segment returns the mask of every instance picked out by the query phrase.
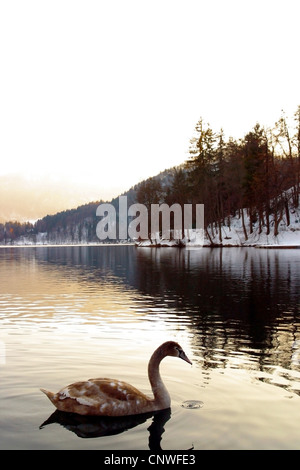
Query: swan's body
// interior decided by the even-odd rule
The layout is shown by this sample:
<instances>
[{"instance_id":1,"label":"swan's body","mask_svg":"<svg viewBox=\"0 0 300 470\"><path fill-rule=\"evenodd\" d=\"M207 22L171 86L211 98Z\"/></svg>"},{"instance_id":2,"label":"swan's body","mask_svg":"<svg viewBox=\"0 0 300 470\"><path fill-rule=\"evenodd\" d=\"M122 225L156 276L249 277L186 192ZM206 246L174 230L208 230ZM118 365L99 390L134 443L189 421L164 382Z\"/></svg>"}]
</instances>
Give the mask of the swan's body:
<instances>
[{"instance_id":1,"label":"swan's body","mask_svg":"<svg viewBox=\"0 0 300 470\"><path fill-rule=\"evenodd\" d=\"M54 393L41 389L48 397L58 410L76 413L83 415L110 416L124 416L152 412L169 408L171 403L170 396L160 376L159 365L162 359L167 356L172 356L179 357L189 363L191 363L178 343L170 341L162 344L159 348L155 350L150 359L148 366L148 374L154 397L150 398L131 385L122 381L105 378L91 379L87 381L74 383L64 388L58 392Z\"/></svg>"}]
</instances>

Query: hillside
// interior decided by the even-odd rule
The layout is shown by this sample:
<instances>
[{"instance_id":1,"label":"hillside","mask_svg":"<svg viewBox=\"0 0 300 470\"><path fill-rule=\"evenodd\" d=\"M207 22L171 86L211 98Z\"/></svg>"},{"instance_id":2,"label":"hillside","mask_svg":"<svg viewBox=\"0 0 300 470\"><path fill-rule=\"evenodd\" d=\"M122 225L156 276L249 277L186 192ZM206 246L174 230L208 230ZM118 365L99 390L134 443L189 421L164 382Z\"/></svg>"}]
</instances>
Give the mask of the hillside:
<instances>
[{"instance_id":1,"label":"hillside","mask_svg":"<svg viewBox=\"0 0 300 470\"><path fill-rule=\"evenodd\" d=\"M278 235L274 234L275 221L271 217L270 224L270 232L268 233L266 224L260 226L258 221L252 225L252 233L249 233L250 221L250 217L244 208L244 222L247 232L247 239L245 236L241 212L237 215L228 217L226 223L221 225L221 235L219 224L213 224L207 227L206 232L196 234L195 230L187 234L186 238L180 242L180 246L193 247L198 247L202 246L211 247L257 247L261 248L265 247L274 248L300 248L300 210L293 207L293 203L289 203L288 213L284 212L278 225ZM179 246L176 240L169 241L163 240L158 236L152 241L148 240L142 242L138 245L142 247L161 246Z\"/></svg>"},{"instance_id":2,"label":"hillside","mask_svg":"<svg viewBox=\"0 0 300 470\"><path fill-rule=\"evenodd\" d=\"M260 228L258 223L254 224L252 233L247 235L248 239L246 241L244 234L241 217L236 216L231 218L230 227L227 225L222 225L222 242L220 242L218 230L213 233L210 230L210 234L213 244L221 246L233 246L282 247L300 247L300 210L292 207L289 210L289 215L290 221L288 225L286 214L283 214L281 222L279 224L279 231L278 235L274 235L274 221L271 220L271 232L267 234L266 226ZM246 227L249 227L249 217L245 212L245 221ZM205 244L210 245L211 243L207 236L205 239Z\"/></svg>"},{"instance_id":3,"label":"hillside","mask_svg":"<svg viewBox=\"0 0 300 470\"><path fill-rule=\"evenodd\" d=\"M0 223L0 245L51 245L74 244L96 244L100 242L96 234L96 226L100 219L96 215L96 208L105 201L96 201L82 205L76 208L59 212L53 215L48 215L40 219L34 224L28 222L24 223L13 221L5 223ZM146 181L155 180L160 182L162 188L167 188L173 176L174 168L164 171ZM128 198L128 206L137 202L137 193L140 186L145 182L141 182L122 194ZM118 211L118 197L108 202L114 206Z\"/></svg>"},{"instance_id":4,"label":"hillside","mask_svg":"<svg viewBox=\"0 0 300 470\"><path fill-rule=\"evenodd\" d=\"M295 117L296 126L289 130L284 115L275 125L274 129L264 129L258 124L243 138L236 141L230 139L226 142L222 130L216 133L200 119L195 128L195 136L191 139L190 158L181 165L164 171L135 185L122 195L127 197L127 208L136 203L142 204L144 213L148 214L135 233L136 238L140 233L143 245L162 245L158 231L163 231L163 223L162 216L154 231L153 240L148 241L151 228L151 209L153 204L165 204L169 207L176 203L182 210L185 204L190 204L194 212L188 225L195 227L197 223L194 207L198 204L204 205L203 233L205 245L214 246L300 245L299 238L300 178L300 105ZM97 237L97 228L101 220L100 215L96 215L97 207L104 201L97 201L44 217L33 224L28 223L10 222L0 225L0 244L5 245L40 244L83 244L103 242ZM180 241L162 242L168 245L199 245L199 235L192 231L181 240L182 226L177 224ZM119 196L109 203L116 208L111 211L115 218L111 238L113 242L118 241L119 207ZM129 221L129 217L122 209L122 224ZM102 227L102 239L106 242L106 228ZM125 234L120 240L129 242Z\"/></svg>"},{"instance_id":5,"label":"hillside","mask_svg":"<svg viewBox=\"0 0 300 470\"><path fill-rule=\"evenodd\" d=\"M35 224L11 222L6 224L0 224L0 245L20 246L25 245L56 245L97 244L101 243L96 234L96 227L99 219L96 215L96 209L102 201L88 203L75 209L63 211L51 216L47 216L39 220ZM266 246L283 247L300 246L300 209L294 207L290 196L289 201L288 212L282 210L278 227L278 234L274 236L274 228L275 222L274 217L270 216L269 231L268 235L266 224L261 225L258 220L252 224L252 230L250 234L250 218L248 212L245 208L243 213L247 236L246 240L241 211L232 216L228 216L222 225L216 223L208 225L205 235L200 237L194 231L183 241L186 246L198 246L202 243L206 246ZM172 168L161 173L154 178L161 182L165 192L172 182L176 169ZM128 197L128 206L136 202L139 189L144 181L131 188L123 195ZM158 234L155 241L142 241L141 246L161 245L166 246L176 246L176 241L170 242L162 241ZM118 209L118 197L109 202ZM152 177L145 181L152 181Z\"/></svg>"}]
</instances>

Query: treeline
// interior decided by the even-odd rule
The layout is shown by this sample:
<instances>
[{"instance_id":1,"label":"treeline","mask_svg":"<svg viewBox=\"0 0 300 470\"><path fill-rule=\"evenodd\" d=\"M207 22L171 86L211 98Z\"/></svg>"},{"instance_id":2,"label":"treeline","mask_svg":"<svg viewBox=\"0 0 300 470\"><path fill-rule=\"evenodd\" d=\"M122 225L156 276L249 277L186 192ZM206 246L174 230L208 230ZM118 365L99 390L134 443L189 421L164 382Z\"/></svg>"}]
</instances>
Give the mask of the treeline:
<instances>
[{"instance_id":1,"label":"treeline","mask_svg":"<svg viewBox=\"0 0 300 470\"><path fill-rule=\"evenodd\" d=\"M0 224L0 243L8 244L24 238L28 239L32 242L63 243L67 242L76 243L91 241L96 240L96 227L98 220L96 216L96 209L100 203L101 202L93 202L80 206L76 209L66 210L53 215L48 215L33 224L28 222L22 224L18 222L8 222L4 224Z\"/></svg>"},{"instance_id":2,"label":"treeline","mask_svg":"<svg viewBox=\"0 0 300 470\"><path fill-rule=\"evenodd\" d=\"M284 216L289 226L290 208L299 208L300 182L300 107L299 105L290 126L284 112L271 129L265 129L257 123L252 130L239 140L225 139L223 131L216 132L201 119L196 123L194 136L190 140L189 159L178 167L167 170L134 186L126 193L129 205L138 202L144 204L150 209L151 204L161 204L165 202L170 206L175 203L183 204L205 204L205 228L208 239L215 238L216 233L222 243L222 232L221 227L225 225L229 227L233 216L239 216L242 221L245 241L256 226L267 234L278 235L279 225ZM8 244L27 239L32 243L66 243L97 242L96 229L99 219L96 215L96 210L101 201L84 204L76 209L63 211L53 215L48 215L33 224L29 223L9 222L0 225L0 243ZM117 207L118 202L117 198L110 202Z\"/></svg>"},{"instance_id":3,"label":"treeline","mask_svg":"<svg viewBox=\"0 0 300 470\"><path fill-rule=\"evenodd\" d=\"M11 221L4 223L0 223L0 243L4 244L13 242L13 241L25 236L31 236L34 232L34 225L28 222L22 223L15 221Z\"/></svg>"},{"instance_id":4,"label":"treeline","mask_svg":"<svg viewBox=\"0 0 300 470\"><path fill-rule=\"evenodd\" d=\"M289 226L289 211L291 207L297 208L299 204L300 164L300 105L294 115L293 126L289 127L284 112L272 129L265 129L258 124L240 140L225 140L223 131L215 132L201 119L197 122L194 135L190 142L189 157L185 164L175 170L170 185L163 188L159 179L153 178L143 182L139 187L137 193L137 201L148 206L152 203L182 204L205 204L205 229L209 239L213 233L218 233L219 241L222 242L222 225L230 226L231 217L238 215L242 218L245 241L252 232L254 225L258 225L260 233L264 228L268 236L272 228L274 235L278 235L279 224L285 214ZM245 224L245 213L249 222Z\"/></svg>"}]
</instances>

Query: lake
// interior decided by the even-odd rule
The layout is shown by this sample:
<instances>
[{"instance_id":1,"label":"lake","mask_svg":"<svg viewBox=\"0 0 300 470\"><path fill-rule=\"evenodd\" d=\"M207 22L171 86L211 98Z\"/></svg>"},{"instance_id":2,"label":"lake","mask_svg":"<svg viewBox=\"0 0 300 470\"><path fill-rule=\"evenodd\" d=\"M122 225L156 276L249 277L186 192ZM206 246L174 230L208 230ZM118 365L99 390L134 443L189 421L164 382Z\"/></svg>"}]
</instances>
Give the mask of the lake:
<instances>
[{"instance_id":1,"label":"lake","mask_svg":"<svg viewBox=\"0 0 300 470\"><path fill-rule=\"evenodd\" d=\"M285 250L245 248L185 249L103 245L99 246L39 247L8 247L0 249L0 369L1 390L0 443L1 449L182 450L193 449L300 449L300 249ZM171 409L152 416L119 419L81 418L57 413L48 398L40 392L40 387L55 391L72 382L97 377L109 377L127 381L147 394L151 393L147 375L147 363L154 349L167 339L179 342L192 362L192 366L173 357L166 357L161 365L161 374L172 398Z\"/></svg>"}]
</instances>

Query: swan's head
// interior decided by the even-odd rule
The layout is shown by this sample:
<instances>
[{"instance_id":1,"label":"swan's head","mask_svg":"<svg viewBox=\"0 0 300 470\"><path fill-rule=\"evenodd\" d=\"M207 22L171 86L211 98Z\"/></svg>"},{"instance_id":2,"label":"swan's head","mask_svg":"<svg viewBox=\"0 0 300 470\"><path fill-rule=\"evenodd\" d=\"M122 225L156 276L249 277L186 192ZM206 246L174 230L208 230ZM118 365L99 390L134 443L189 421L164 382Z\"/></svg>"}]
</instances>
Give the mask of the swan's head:
<instances>
[{"instance_id":1,"label":"swan's head","mask_svg":"<svg viewBox=\"0 0 300 470\"><path fill-rule=\"evenodd\" d=\"M192 363L189 359L180 345L176 342L172 341L168 341L162 345L165 351L165 355L171 356L178 357L182 359L188 363L192 365Z\"/></svg>"}]
</instances>

